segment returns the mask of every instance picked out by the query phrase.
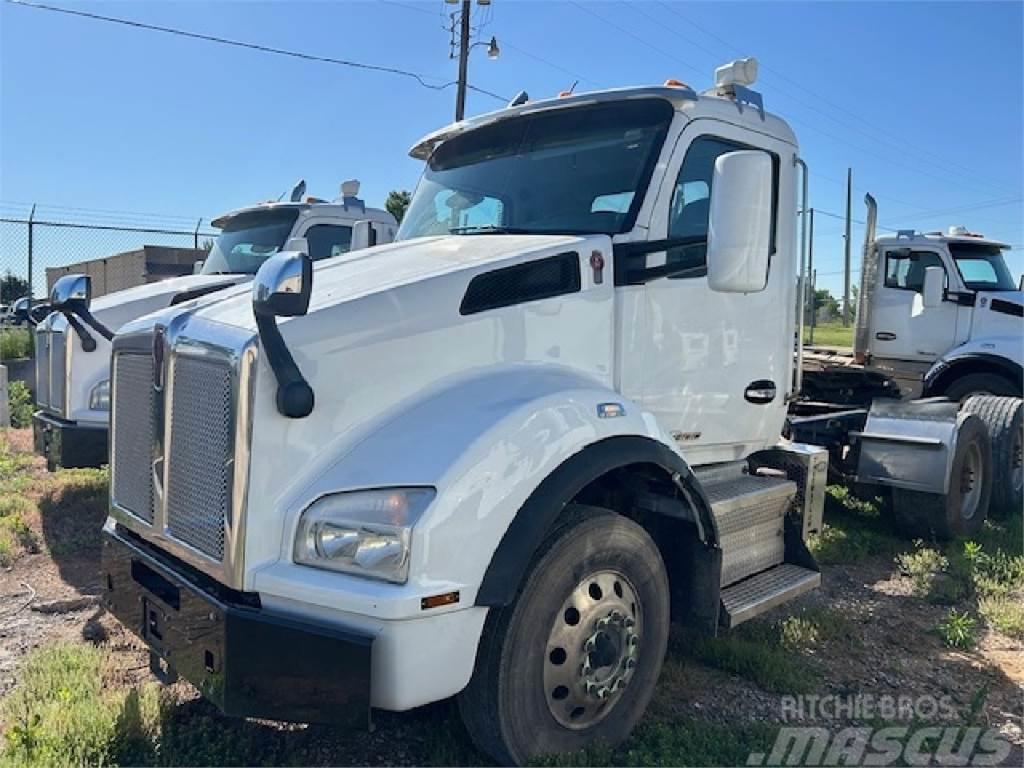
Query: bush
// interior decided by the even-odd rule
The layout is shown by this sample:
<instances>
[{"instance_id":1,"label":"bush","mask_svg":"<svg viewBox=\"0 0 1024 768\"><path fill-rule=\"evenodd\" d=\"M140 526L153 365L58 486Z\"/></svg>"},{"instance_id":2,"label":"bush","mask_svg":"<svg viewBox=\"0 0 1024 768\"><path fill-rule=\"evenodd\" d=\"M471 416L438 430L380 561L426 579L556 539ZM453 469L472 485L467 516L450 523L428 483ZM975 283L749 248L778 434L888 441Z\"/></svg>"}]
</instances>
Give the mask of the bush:
<instances>
[{"instance_id":1,"label":"bush","mask_svg":"<svg viewBox=\"0 0 1024 768\"><path fill-rule=\"evenodd\" d=\"M30 391L23 381L14 381L9 383L8 392L11 426L17 428L31 427L33 410L33 399Z\"/></svg>"},{"instance_id":2,"label":"bush","mask_svg":"<svg viewBox=\"0 0 1024 768\"><path fill-rule=\"evenodd\" d=\"M27 329L9 328L0 330L0 360L7 360L33 357L34 349L31 331Z\"/></svg>"},{"instance_id":3,"label":"bush","mask_svg":"<svg viewBox=\"0 0 1024 768\"><path fill-rule=\"evenodd\" d=\"M951 648L972 649L976 643L975 628L976 620L965 612L961 613L954 608L949 611L947 619L938 625L938 630L946 646Z\"/></svg>"}]
</instances>

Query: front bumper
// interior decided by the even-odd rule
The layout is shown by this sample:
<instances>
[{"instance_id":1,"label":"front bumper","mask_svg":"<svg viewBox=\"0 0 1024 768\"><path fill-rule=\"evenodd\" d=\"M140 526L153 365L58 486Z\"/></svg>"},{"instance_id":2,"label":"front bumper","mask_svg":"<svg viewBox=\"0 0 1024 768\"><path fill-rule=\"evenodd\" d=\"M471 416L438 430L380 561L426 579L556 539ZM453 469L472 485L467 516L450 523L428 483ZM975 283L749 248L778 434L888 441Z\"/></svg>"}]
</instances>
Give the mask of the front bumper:
<instances>
[{"instance_id":1,"label":"front bumper","mask_svg":"<svg viewBox=\"0 0 1024 768\"><path fill-rule=\"evenodd\" d=\"M180 673L225 714L300 722L367 725L369 716L373 635L296 620L261 608L258 595L231 591L121 529L109 524L103 531L102 572L107 609L148 644L154 662L162 658L171 677Z\"/></svg>"},{"instance_id":2,"label":"front bumper","mask_svg":"<svg viewBox=\"0 0 1024 768\"><path fill-rule=\"evenodd\" d=\"M43 411L38 411L33 414L33 435L35 452L46 457L50 470L60 467L74 468L81 467L98 467L108 463L108 431L107 427L86 426L60 419Z\"/></svg>"}]
</instances>

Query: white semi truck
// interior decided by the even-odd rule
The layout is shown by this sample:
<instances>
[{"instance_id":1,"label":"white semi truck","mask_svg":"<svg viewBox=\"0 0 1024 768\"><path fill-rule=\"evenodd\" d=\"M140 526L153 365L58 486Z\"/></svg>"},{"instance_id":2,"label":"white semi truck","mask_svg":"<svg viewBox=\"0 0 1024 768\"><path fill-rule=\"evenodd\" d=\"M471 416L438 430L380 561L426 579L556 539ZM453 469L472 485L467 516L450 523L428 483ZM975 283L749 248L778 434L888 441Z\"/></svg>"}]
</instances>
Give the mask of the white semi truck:
<instances>
[{"instance_id":1,"label":"white semi truck","mask_svg":"<svg viewBox=\"0 0 1024 768\"><path fill-rule=\"evenodd\" d=\"M793 132L749 90L755 63L743 60L718 69L715 88L701 94L681 84L611 90L514 105L431 133L411 150L427 164L395 243L315 266L303 251L280 252L262 264L252 286L185 302L123 325L112 344L111 512L103 530L104 605L149 645L153 669L170 679L180 673L227 713L306 722L365 721L371 708L402 711L455 695L475 744L502 763L623 741L646 709L662 665L671 620L712 635L818 586L821 576L804 538L820 528L828 450L781 440L789 402L798 393L796 197L806 183ZM979 418L931 410L862 414L862 437L844 456L860 456L859 479L957 496L957 515L984 519L989 447ZM88 280L68 278L53 291L56 306L87 311ZM977 453L977 485L954 494L970 451ZM898 474L917 455L929 465L907 480Z\"/></svg>"},{"instance_id":2,"label":"white semi truck","mask_svg":"<svg viewBox=\"0 0 1024 768\"><path fill-rule=\"evenodd\" d=\"M358 196L358 181L343 183L341 196L332 202L304 196L305 182L297 184L288 202L268 202L227 213L211 222L221 231L204 262L196 264L196 274L174 278L109 294L91 303L91 315L83 319L71 313L52 312L35 327L36 399L39 408L33 418L35 452L46 456L49 468L99 466L108 462L109 380L111 335L125 323L160 309L251 280L261 264L288 243L306 250L313 260L334 258L360 248L393 240L398 224L389 212L367 207ZM35 313L38 317L46 309L37 307Z\"/></svg>"}]
</instances>

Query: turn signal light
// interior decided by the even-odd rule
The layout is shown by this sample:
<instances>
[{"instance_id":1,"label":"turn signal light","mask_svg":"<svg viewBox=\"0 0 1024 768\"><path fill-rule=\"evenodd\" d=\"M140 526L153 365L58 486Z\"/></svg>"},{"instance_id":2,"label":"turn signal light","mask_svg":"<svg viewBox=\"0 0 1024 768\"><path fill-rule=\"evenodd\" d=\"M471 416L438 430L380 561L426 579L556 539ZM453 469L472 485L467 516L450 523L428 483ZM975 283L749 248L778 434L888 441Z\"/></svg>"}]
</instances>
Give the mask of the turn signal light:
<instances>
[{"instance_id":1,"label":"turn signal light","mask_svg":"<svg viewBox=\"0 0 1024 768\"><path fill-rule=\"evenodd\" d=\"M447 593L421 598L421 610L427 610L433 608L454 604L459 602L459 592L456 591Z\"/></svg>"}]
</instances>

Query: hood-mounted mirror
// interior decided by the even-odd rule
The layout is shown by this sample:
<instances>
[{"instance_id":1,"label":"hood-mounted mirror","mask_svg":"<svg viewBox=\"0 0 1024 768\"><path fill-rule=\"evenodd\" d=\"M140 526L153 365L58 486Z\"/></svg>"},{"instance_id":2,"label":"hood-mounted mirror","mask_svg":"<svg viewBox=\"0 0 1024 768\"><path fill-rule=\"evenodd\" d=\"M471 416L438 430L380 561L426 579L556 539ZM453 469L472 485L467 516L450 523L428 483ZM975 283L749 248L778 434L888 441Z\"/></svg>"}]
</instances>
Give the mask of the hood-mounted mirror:
<instances>
[{"instance_id":1,"label":"hood-mounted mirror","mask_svg":"<svg viewBox=\"0 0 1024 768\"><path fill-rule=\"evenodd\" d=\"M90 309L92 295L91 278L84 274L75 273L63 276L54 283L50 295L50 307L55 311L61 312L78 336L85 351L90 352L96 350L96 342L79 321L78 317L108 341L112 341L114 333L92 315Z\"/></svg>"},{"instance_id":2,"label":"hood-mounted mirror","mask_svg":"<svg viewBox=\"0 0 1024 768\"><path fill-rule=\"evenodd\" d=\"M311 414L314 404L314 393L295 362L280 332L276 317L292 317L305 315L308 310L312 287L312 261L305 251L282 251L268 258L259 269L253 282L252 295L253 312L268 360L277 381L276 405L279 413L290 418L302 418Z\"/></svg>"}]
</instances>

